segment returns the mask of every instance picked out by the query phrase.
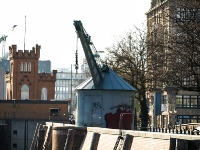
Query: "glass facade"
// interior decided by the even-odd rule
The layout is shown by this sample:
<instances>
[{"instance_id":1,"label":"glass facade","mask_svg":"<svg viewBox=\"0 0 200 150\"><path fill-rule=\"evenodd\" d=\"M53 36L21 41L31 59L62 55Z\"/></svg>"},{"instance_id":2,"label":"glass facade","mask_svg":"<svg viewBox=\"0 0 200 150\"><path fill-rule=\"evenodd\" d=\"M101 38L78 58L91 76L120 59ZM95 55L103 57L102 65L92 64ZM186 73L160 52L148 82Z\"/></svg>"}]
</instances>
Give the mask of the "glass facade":
<instances>
[{"instance_id":1,"label":"glass facade","mask_svg":"<svg viewBox=\"0 0 200 150\"><path fill-rule=\"evenodd\" d=\"M177 95L176 98L176 107L183 108L200 108L199 96L197 95Z\"/></svg>"},{"instance_id":2,"label":"glass facade","mask_svg":"<svg viewBox=\"0 0 200 150\"><path fill-rule=\"evenodd\" d=\"M86 74L84 73L78 73L64 72L57 72L57 77L55 85L55 100L61 100L66 101L70 99L72 103L75 103L75 88L84 81L86 80Z\"/></svg>"}]
</instances>

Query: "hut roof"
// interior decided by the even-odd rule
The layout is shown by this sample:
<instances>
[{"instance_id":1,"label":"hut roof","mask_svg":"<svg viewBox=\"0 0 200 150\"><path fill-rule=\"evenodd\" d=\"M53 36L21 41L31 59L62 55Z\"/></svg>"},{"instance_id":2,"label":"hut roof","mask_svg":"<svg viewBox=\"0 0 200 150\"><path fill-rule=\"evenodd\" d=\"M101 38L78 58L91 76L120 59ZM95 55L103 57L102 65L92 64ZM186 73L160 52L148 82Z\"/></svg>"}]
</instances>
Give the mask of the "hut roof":
<instances>
[{"instance_id":1,"label":"hut roof","mask_svg":"<svg viewBox=\"0 0 200 150\"><path fill-rule=\"evenodd\" d=\"M91 77L78 86L77 85L76 90L80 90L83 89L87 90L91 89L106 90L123 90L132 91L136 91L136 88L132 86L118 75L113 70L108 67L105 68L107 69L102 69L101 72L103 77L98 84L98 86L94 86L94 84L92 78L93 77Z\"/></svg>"}]
</instances>

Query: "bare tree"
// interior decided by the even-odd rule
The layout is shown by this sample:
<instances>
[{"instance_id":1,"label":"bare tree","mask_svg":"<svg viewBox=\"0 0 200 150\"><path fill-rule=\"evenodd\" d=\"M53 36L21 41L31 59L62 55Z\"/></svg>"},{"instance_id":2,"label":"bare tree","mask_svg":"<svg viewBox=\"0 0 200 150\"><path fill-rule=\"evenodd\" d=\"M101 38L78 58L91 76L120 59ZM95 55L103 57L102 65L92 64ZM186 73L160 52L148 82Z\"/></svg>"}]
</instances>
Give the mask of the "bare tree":
<instances>
[{"instance_id":1,"label":"bare tree","mask_svg":"<svg viewBox=\"0 0 200 150\"><path fill-rule=\"evenodd\" d=\"M125 36L119 37L119 40L117 40L116 44L106 49L108 53L107 57L106 57L108 65L124 79L133 86L137 89L136 98L139 101L140 105L140 109L141 129L146 130L147 125L148 127L148 109L146 97L146 75L147 67L146 40L146 34L145 30L142 30L136 27L135 26L133 31L131 31L127 32Z\"/></svg>"}]
</instances>

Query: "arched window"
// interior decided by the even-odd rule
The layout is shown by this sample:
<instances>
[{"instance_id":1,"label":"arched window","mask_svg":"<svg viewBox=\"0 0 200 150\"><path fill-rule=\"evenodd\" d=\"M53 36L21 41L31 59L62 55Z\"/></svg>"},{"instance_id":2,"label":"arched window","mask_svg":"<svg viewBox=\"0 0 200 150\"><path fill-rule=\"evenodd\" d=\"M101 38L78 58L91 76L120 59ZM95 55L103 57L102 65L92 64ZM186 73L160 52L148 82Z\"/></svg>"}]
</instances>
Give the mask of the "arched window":
<instances>
[{"instance_id":1,"label":"arched window","mask_svg":"<svg viewBox=\"0 0 200 150\"><path fill-rule=\"evenodd\" d=\"M21 62L20 65L20 71L23 71L23 62Z\"/></svg>"},{"instance_id":2,"label":"arched window","mask_svg":"<svg viewBox=\"0 0 200 150\"><path fill-rule=\"evenodd\" d=\"M21 89L21 99L24 100L28 100L29 98L29 87L25 84L24 84Z\"/></svg>"},{"instance_id":3,"label":"arched window","mask_svg":"<svg viewBox=\"0 0 200 150\"><path fill-rule=\"evenodd\" d=\"M27 71L27 62L24 62L24 71Z\"/></svg>"},{"instance_id":4,"label":"arched window","mask_svg":"<svg viewBox=\"0 0 200 150\"><path fill-rule=\"evenodd\" d=\"M31 62L28 62L28 72L31 72Z\"/></svg>"},{"instance_id":5,"label":"arched window","mask_svg":"<svg viewBox=\"0 0 200 150\"><path fill-rule=\"evenodd\" d=\"M46 88L42 88L41 99L42 100L47 100L47 89Z\"/></svg>"}]
</instances>

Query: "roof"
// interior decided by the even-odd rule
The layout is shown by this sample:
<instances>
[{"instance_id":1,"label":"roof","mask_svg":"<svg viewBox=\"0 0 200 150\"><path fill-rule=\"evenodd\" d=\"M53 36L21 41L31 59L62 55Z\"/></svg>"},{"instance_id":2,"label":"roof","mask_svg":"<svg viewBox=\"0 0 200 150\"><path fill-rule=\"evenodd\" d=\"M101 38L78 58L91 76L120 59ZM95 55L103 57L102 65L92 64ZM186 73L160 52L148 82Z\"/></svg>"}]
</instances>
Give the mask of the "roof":
<instances>
[{"instance_id":1,"label":"roof","mask_svg":"<svg viewBox=\"0 0 200 150\"><path fill-rule=\"evenodd\" d=\"M106 90L121 90L132 91L136 91L136 88L132 86L118 75L111 69L108 66L106 69L101 71L103 78L104 79L100 79L102 80L97 84L99 85L95 87L93 82L92 77L91 77L84 82L78 86L77 85L76 90L80 90L82 89L87 90L91 89Z\"/></svg>"}]
</instances>

